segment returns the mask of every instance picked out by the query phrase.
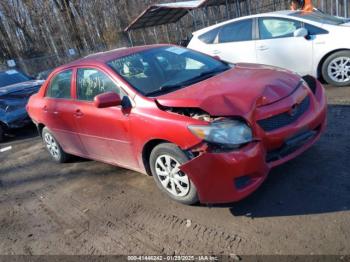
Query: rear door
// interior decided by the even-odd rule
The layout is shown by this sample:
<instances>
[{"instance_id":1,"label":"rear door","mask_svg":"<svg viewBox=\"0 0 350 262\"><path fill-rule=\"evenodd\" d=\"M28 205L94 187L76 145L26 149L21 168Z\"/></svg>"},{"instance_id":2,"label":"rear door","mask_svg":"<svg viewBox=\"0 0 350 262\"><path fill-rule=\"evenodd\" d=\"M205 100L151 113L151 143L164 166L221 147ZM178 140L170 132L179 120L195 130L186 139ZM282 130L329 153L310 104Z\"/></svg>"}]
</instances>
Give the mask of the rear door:
<instances>
[{"instance_id":1,"label":"rear door","mask_svg":"<svg viewBox=\"0 0 350 262\"><path fill-rule=\"evenodd\" d=\"M302 27L302 23L296 20L276 17L263 17L258 19L259 38L256 42L257 63L275 66L291 70L300 74L304 75L312 73L313 42L312 38L308 39L304 37L294 37L294 32L298 29Z\"/></svg>"},{"instance_id":2,"label":"rear door","mask_svg":"<svg viewBox=\"0 0 350 262\"><path fill-rule=\"evenodd\" d=\"M79 128L79 135L89 157L106 162L117 164L124 166L134 166L136 161L132 153L129 128L130 129L128 112L124 111L121 106L117 107L103 108L96 108L93 103L94 97L100 94L111 91L118 93L122 97L126 95L119 86L104 72L100 69L91 67L89 68L82 67L77 70L75 111L74 115L76 123Z\"/></svg>"},{"instance_id":3,"label":"rear door","mask_svg":"<svg viewBox=\"0 0 350 262\"><path fill-rule=\"evenodd\" d=\"M210 51L210 55L215 56L219 56L222 60L234 63L241 62L256 63L256 53L255 42L253 39L253 19L246 19L226 24L219 28L216 38L213 44L209 45Z\"/></svg>"},{"instance_id":4,"label":"rear door","mask_svg":"<svg viewBox=\"0 0 350 262\"><path fill-rule=\"evenodd\" d=\"M73 75L74 69L69 69L60 72L53 76L46 90L44 101L43 112L44 122L48 128L52 131L55 137L64 150L65 151L72 154L81 155L85 152L77 134L77 126L73 116L74 110L72 97Z\"/></svg>"}]
</instances>

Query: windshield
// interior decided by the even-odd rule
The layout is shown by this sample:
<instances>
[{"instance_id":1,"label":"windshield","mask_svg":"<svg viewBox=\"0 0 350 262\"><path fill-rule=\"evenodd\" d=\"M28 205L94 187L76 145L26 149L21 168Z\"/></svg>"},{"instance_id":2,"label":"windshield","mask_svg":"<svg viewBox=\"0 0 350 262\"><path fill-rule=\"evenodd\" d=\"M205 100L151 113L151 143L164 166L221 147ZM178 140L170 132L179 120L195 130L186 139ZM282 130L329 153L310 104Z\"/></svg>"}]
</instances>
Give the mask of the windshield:
<instances>
[{"instance_id":1,"label":"windshield","mask_svg":"<svg viewBox=\"0 0 350 262\"><path fill-rule=\"evenodd\" d=\"M308 12L297 12L290 15L292 16L309 20L315 22L332 25L339 25L348 22L349 20L339 17L329 15L317 10L318 11Z\"/></svg>"},{"instance_id":2,"label":"windshield","mask_svg":"<svg viewBox=\"0 0 350 262\"><path fill-rule=\"evenodd\" d=\"M0 88L6 86L18 83L25 82L30 80L28 77L21 73L15 70L10 70L6 71L0 72Z\"/></svg>"},{"instance_id":3,"label":"windshield","mask_svg":"<svg viewBox=\"0 0 350 262\"><path fill-rule=\"evenodd\" d=\"M172 46L156 48L137 53L111 61L107 64L139 92L146 96L155 96L164 94L185 87L213 76L230 68L228 65L211 57L188 49Z\"/></svg>"}]
</instances>

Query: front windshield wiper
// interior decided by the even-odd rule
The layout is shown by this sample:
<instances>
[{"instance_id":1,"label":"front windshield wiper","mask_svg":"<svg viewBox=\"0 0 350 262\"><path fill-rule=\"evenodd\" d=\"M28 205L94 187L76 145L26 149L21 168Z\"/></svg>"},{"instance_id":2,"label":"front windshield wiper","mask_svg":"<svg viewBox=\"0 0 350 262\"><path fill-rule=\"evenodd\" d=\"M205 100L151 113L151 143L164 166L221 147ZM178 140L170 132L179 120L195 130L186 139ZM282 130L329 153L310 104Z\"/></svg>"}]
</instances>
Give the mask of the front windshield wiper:
<instances>
[{"instance_id":1,"label":"front windshield wiper","mask_svg":"<svg viewBox=\"0 0 350 262\"><path fill-rule=\"evenodd\" d=\"M209 76L209 77L225 71L229 69L229 67L223 67L221 68L216 68L216 69L203 72L197 76L187 81L189 81L193 80L204 77Z\"/></svg>"},{"instance_id":2,"label":"front windshield wiper","mask_svg":"<svg viewBox=\"0 0 350 262\"><path fill-rule=\"evenodd\" d=\"M162 85L160 88L154 91L147 93L146 96L152 96L164 93L165 92L169 92L173 90L179 89L183 87L185 87L186 86L182 83L178 83L176 84Z\"/></svg>"},{"instance_id":3,"label":"front windshield wiper","mask_svg":"<svg viewBox=\"0 0 350 262\"><path fill-rule=\"evenodd\" d=\"M182 88L195 83L201 81L217 74L225 71L229 69L229 67L222 67L222 68L206 71L201 73L190 79L180 83L172 84L168 84L162 85L159 89L146 94L146 96L152 96L166 92L168 92Z\"/></svg>"}]
</instances>

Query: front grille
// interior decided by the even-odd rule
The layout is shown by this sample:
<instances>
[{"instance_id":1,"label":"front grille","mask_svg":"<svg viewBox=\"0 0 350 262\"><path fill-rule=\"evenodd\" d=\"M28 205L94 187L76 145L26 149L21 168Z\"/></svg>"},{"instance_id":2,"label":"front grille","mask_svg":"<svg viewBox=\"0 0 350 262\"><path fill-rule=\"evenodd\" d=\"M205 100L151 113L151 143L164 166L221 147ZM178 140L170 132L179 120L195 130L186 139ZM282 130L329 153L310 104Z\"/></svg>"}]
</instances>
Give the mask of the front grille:
<instances>
[{"instance_id":1,"label":"front grille","mask_svg":"<svg viewBox=\"0 0 350 262\"><path fill-rule=\"evenodd\" d=\"M310 104L310 98L308 95L294 110L292 114L290 112L286 112L264 119L258 121L258 124L267 132L275 130L291 124L301 117L309 108Z\"/></svg>"}]
</instances>

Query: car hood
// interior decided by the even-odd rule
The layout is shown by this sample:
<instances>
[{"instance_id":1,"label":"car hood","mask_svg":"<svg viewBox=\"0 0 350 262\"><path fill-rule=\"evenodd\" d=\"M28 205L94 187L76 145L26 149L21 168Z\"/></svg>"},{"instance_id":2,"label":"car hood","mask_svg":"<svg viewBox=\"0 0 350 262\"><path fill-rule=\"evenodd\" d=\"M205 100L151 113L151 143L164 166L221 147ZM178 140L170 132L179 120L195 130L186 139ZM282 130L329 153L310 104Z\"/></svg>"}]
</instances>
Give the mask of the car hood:
<instances>
[{"instance_id":1,"label":"car hood","mask_svg":"<svg viewBox=\"0 0 350 262\"><path fill-rule=\"evenodd\" d=\"M246 64L236 64L234 68L211 78L193 85L156 98L157 102L161 105L167 107L181 107L200 108L213 116L226 116L239 115L248 117L254 112L254 108L276 102L288 96L298 88L301 78L297 75L286 70L264 65Z\"/></svg>"},{"instance_id":2,"label":"car hood","mask_svg":"<svg viewBox=\"0 0 350 262\"><path fill-rule=\"evenodd\" d=\"M19 94L24 93L22 94L26 94L31 91L36 92L38 91L40 87L44 82L45 81L39 80L31 80L29 81L23 82L7 86L1 87L0 88L0 96L6 95L14 93Z\"/></svg>"}]
</instances>

